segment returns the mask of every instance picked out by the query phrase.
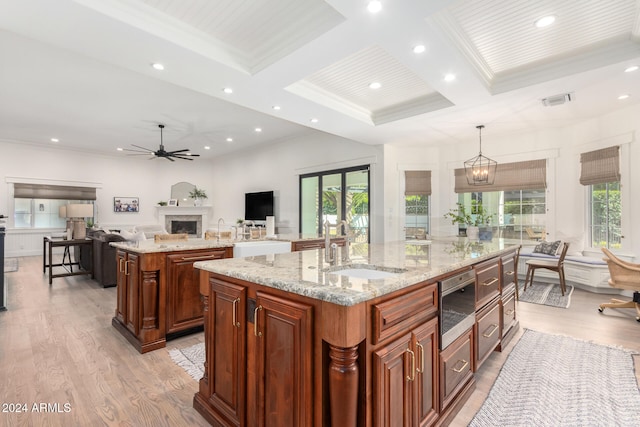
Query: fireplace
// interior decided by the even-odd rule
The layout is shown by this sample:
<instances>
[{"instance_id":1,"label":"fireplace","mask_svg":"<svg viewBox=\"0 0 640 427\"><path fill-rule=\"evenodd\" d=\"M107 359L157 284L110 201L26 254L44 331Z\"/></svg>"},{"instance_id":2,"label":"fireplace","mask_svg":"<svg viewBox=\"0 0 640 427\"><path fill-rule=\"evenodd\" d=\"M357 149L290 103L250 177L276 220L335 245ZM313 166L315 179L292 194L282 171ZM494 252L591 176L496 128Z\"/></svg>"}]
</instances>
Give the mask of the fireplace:
<instances>
[{"instance_id":1,"label":"fireplace","mask_svg":"<svg viewBox=\"0 0 640 427\"><path fill-rule=\"evenodd\" d=\"M171 223L171 234L178 234L185 233L190 235L197 236L198 234L197 229L198 221L190 221L172 220Z\"/></svg>"}]
</instances>

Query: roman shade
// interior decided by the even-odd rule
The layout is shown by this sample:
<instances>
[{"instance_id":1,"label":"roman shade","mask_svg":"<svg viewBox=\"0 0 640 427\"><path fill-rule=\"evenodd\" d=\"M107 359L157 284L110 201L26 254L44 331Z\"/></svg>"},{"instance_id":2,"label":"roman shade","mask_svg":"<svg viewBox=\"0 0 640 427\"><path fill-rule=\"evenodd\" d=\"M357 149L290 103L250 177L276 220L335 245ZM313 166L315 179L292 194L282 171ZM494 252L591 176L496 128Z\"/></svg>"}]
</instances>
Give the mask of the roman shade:
<instances>
[{"instance_id":1,"label":"roman shade","mask_svg":"<svg viewBox=\"0 0 640 427\"><path fill-rule=\"evenodd\" d=\"M431 171L405 171L405 196L426 195L431 195L432 191L431 186Z\"/></svg>"},{"instance_id":2,"label":"roman shade","mask_svg":"<svg viewBox=\"0 0 640 427\"><path fill-rule=\"evenodd\" d=\"M619 145L584 153L581 154L581 166L580 183L583 185L588 185L601 184L611 182L616 182L620 181L619 152Z\"/></svg>"},{"instance_id":3,"label":"roman shade","mask_svg":"<svg viewBox=\"0 0 640 427\"><path fill-rule=\"evenodd\" d=\"M87 187L64 186L24 183L14 183L14 198L41 199L83 200L96 200L96 188Z\"/></svg>"},{"instance_id":4,"label":"roman shade","mask_svg":"<svg viewBox=\"0 0 640 427\"><path fill-rule=\"evenodd\" d=\"M488 185L481 187L468 184L464 168L455 169L455 185L454 192L459 193L477 192L481 189L484 191L507 191L546 188L546 159L507 163L501 163L497 165L495 180L493 185Z\"/></svg>"}]
</instances>

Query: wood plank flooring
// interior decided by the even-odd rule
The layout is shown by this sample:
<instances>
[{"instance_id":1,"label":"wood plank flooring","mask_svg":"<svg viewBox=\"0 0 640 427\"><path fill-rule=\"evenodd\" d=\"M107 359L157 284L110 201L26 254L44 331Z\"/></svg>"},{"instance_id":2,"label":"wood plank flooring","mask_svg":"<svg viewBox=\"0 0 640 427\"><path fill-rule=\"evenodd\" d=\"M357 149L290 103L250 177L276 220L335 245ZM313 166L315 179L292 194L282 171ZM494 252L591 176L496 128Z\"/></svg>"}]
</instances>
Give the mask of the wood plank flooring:
<instances>
[{"instance_id":1,"label":"wood plank flooring","mask_svg":"<svg viewBox=\"0 0 640 427\"><path fill-rule=\"evenodd\" d=\"M207 422L192 408L192 399L198 384L182 369L173 363L167 349L185 347L203 341L203 334L199 333L167 342L167 348L141 355L110 325L115 309L116 288L104 289L86 276L79 276L54 279L51 288L41 270L42 257L22 257L18 272L8 273L8 311L0 313L0 404L27 404L27 412L13 413L0 412L0 426L208 426ZM525 328L551 333L563 334L604 344L621 346L640 352L640 323L635 321L634 311L607 309L604 314L597 313L597 305L610 297L575 290L569 310L519 302L517 307L521 330L503 353L494 353L477 374L477 388L451 426L466 426L485 399L506 358ZM640 363L636 363L636 372L640 373ZM49 412L36 412L34 409L45 409Z\"/></svg>"}]
</instances>

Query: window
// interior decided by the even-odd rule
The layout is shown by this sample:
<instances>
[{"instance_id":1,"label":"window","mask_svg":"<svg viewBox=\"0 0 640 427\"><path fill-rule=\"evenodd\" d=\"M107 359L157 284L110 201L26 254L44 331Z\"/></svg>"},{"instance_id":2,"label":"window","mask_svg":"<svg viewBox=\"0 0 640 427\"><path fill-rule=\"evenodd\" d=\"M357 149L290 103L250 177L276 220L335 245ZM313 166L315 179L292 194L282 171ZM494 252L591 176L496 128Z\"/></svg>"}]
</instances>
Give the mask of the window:
<instances>
[{"instance_id":1,"label":"window","mask_svg":"<svg viewBox=\"0 0 640 427\"><path fill-rule=\"evenodd\" d=\"M591 247L596 248L604 247L610 249L616 249L621 248L621 208L620 185L619 181L600 184L590 185L589 190L590 196L589 200L590 208L589 210L590 214L589 227L591 242Z\"/></svg>"},{"instance_id":2,"label":"window","mask_svg":"<svg viewBox=\"0 0 640 427\"><path fill-rule=\"evenodd\" d=\"M424 239L430 232L430 218L429 214L431 187L431 171L405 171L405 222L404 226L405 234L405 239Z\"/></svg>"},{"instance_id":3,"label":"window","mask_svg":"<svg viewBox=\"0 0 640 427\"><path fill-rule=\"evenodd\" d=\"M305 234L320 235L324 234L323 223L328 220L333 226L344 219L349 225L354 241L359 242L369 242L369 165L304 175L300 176L300 233ZM335 233L335 228L331 227L331 234Z\"/></svg>"}]
</instances>

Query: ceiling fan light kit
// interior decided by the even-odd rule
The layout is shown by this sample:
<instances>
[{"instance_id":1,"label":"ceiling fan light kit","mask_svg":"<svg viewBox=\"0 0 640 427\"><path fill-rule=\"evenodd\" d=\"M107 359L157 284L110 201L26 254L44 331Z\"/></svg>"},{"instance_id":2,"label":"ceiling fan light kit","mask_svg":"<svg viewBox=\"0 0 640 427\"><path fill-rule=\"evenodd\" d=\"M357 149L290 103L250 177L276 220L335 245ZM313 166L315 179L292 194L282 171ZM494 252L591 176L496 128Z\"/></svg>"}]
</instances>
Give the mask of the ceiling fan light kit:
<instances>
[{"instance_id":1,"label":"ceiling fan light kit","mask_svg":"<svg viewBox=\"0 0 640 427\"><path fill-rule=\"evenodd\" d=\"M480 144L479 155L464 162L465 174L469 185L481 186L482 185L491 185L494 183L497 166L497 162L487 157L482 155L481 140L481 132L485 125L480 125L475 127L479 130L479 142Z\"/></svg>"},{"instance_id":2,"label":"ceiling fan light kit","mask_svg":"<svg viewBox=\"0 0 640 427\"><path fill-rule=\"evenodd\" d=\"M199 154L192 154L188 148L178 150L170 151L166 151L163 142L163 130L165 126L162 124L157 125L160 129L160 145L158 150L152 150L133 144L132 145L140 150L126 149L124 150L132 152L139 153L140 154L133 154L131 155L149 154L153 156L149 159L159 158L157 157L165 158L170 161L175 161L174 158L193 161L193 157L199 157Z\"/></svg>"}]
</instances>

